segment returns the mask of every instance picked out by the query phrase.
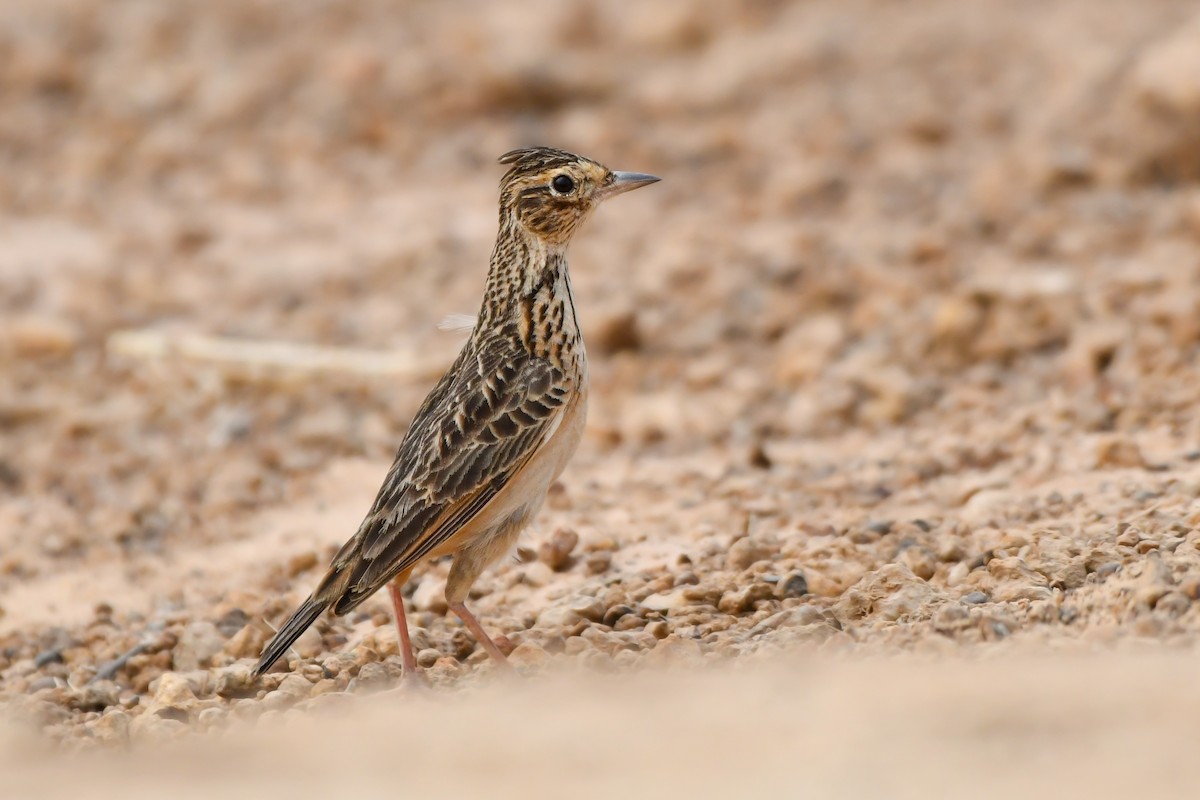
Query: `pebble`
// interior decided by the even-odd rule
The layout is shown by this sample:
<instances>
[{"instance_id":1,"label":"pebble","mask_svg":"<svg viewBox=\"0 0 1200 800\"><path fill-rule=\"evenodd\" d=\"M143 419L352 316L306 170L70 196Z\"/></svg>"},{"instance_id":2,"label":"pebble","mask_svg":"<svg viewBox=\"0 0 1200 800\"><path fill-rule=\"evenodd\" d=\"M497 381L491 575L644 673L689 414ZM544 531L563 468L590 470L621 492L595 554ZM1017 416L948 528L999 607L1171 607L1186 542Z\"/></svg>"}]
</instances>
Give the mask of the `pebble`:
<instances>
[{"instance_id":1,"label":"pebble","mask_svg":"<svg viewBox=\"0 0 1200 800\"><path fill-rule=\"evenodd\" d=\"M452 653L459 662L464 661L470 657L476 651L477 643L474 638L464 630L460 629L455 631L451 637L451 647ZM483 652L481 647L479 652Z\"/></svg>"},{"instance_id":2,"label":"pebble","mask_svg":"<svg viewBox=\"0 0 1200 800\"><path fill-rule=\"evenodd\" d=\"M686 639L675 635L671 635L659 641L647 657L649 664L697 664L703 659L703 653L700 643L693 639Z\"/></svg>"},{"instance_id":3,"label":"pebble","mask_svg":"<svg viewBox=\"0 0 1200 800\"><path fill-rule=\"evenodd\" d=\"M20 358L62 357L73 351L79 344L80 334L77 328L71 321L57 317L27 314L10 320L0 332L0 339L7 344L13 354Z\"/></svg>"},{"instance_id":4,"label":"pebble","mask_svg":"<svg viewBox=\"0 0 1200 800\"><path fill-rule=\"evenodd\" d=\"M129 728L130 738L150 742L159 742L176 737L186 731L186 725L179 720L164 718L152 713L144 713L133 718Z\"/></svg>"},{"instance_id":5,"label":"pebble","mask_svg":"<svg viewBox=\"0 0 1200 800\"><path fill-rule=\"evenodd\" d=\"M232 636L225 644L223 649L225 653L235 658L255 658L260 654L268 639L268 632L258 623L252 622L245 625Z\"/></svg>"},{"instance_id":6,"label":"pebble","mask_svg":"<svg viewBox=\"0 0 1200 800\"><path fill-rule=\"evenodd\" d=\"M552 659L551 655L535 643L527 641L517 646L507 657L514 666L536 668L544 667Z\"/></svg>"},{"instance_id":7,"label":"pebble","mask_svg":"<svg viewBox=\"0 0 1200 800\"><path fill-rule=\"evenodd\" d=\"M312 551L306 551L289 557L286 567L286 571L289 577L295 577L308 570L317 566L319 560L316 552Z\"/></svg>"},{"instance_id":8,"label":"pebble","mask_svg":"<svg viewBox=\"0 0 1200 800\"><path fill-rule=\"evenodd\" d=\"M755 563L768 559L771 555L771 549L747 536L737 540L730 546L726 559L727 567L733 570L741 571L746 569Z\"/></svg>"},{"instance_id":9,"label":"pebble","mask_svg":"<svg viewBox=\"0 0 1200 800\"><path fill-rule=\"evenodd\" d=\"M1193 120L1200 112L1200 17L1194 17L1189 23L1175 26L1163 37L1149 42L1140 53L1132 71L1133 83L1141 101L1147 105L1159 110L1168 112L1180 119Z\"/></svg>"},{"instance_id":10,"label":"pebble","mask_svg":"<svg viewBox=\"0 0 1200 800\"><path fill-rule=\"evenodd\" d=\"M107 743L124 743L129 739L132 716L127 712L121 709L111 708L90 726L93 735Z\"/></svg>"},{"instance_id":11,"label":"pebble","mask_svg":"<svg viewBox=\"0 0 1200 800\"><path fill-rule=\"evenodd\" d=\"M573 562L572 554L579 541L579 536L574 530L567 528L560 528L555 530L550 539L542 543L538 551L539 559L554 572L560 572L570 567Z\"/></svg>"},{"instance_id":12,"label":"pebble","mask_svg":"<svg viewBox=\"0 0 1200 800\"><path fill-rule=\"evenodd\" d=\"M163 707L186 709L194 705L197 699L187 678L177 672L166 672L157 678L156 686L153 690L154 703Z\"/></svg>"},{"instance_id":13,"label":"pebble","mask_svg":"<svg viewBox=\"0 0 1200 800\"><path fill-rule=\"evenodd\" d=\"M251 666L247 663L238 663L215 670L215 678L213 682L214 691L219 697L230 698L241 697L254 692L257 685L252 675Z\"/></svg>"},{"instance_id":14,"label":"pebble","mask_svg":"<svg viewBox=\"0 0 1200 800\"><path fill-rule=\"evenodd\" d=\"M668 592L651 594L642 599L640 604L645 608L652 611L667 612L681 608L687 605L686 590L680 589ZM607 622L604 624L612 624Z\"/></svg>"},{"instance_id":15,"label":"pebble","mask_svg":"<svg viewBox=\"0 0 1200 800\"><path fill-rule=\"evenodd\" d=\"M538 561L526 566L523 573L523 581L527 584L536 588L544 587L554 580L554 571L549 565L542 561Z\"/></svg>"},{"instance_id":16,"label":"pebble","mask_svg":"<svg viewBox=\"0 0 1200 800\"><path fill-rule=\"evenodd\" d=\"M753 610L757 602L774 597L774 589L767 583L755 583L741 589L724 593L718 604L718 610L726 614L739 614Z\"/></svg>"},{"instance_id":17,"label":"pebble","mask_svg":"<svg viewBox=\"0 0 1200 800\"><path fill-rule=\"evenodd\" d=\"M119 700L119 687L115 682L108 680L102 680L87 684L71 692L67 702L70 707L83 711L101 711L117 704Z\"/></svg>"},{"instance_id":18,"label":"pebble","mask_svg":"<svg viewBox=\"0 0 1200 800\"><path fill-rule=\"evenodd\" d=\"M1178 591L1168 591L1158 598L1153 607L1155 611L1167 613L1170 617L1175 618L1179 617L1189 609L1191 602L1188 596Z\"/></svg>"},{"instance_id":19,"label":"pebble","mask_svg":"<svg viewBox=\"0 0 1200 800\"><path fill-rule=\"evenodd\" d=\"M918 578L928 581L935 575L937 564L937 560L934 554L928 549L919 545L905 548L899 555L899 560L907 566Z\"/></svg>"},{"instance_id":20,"label":"pebble","mask_svg":"<svg viewBox=\"0 0 1200 800\"><path fill-rule=\"evenodd\" d=\"M645 624L645 620L636 614L628 614L618 619L613 627L614 631L628 631L642 628Z\"/></svg>"},{"instance_id":21,"label":"pebble","mask_svg":"<svg viewBox=\"0 0 1200 800\"><path fill-rule=\"evenodd\" d=\"M646 624L644 629L646 633L650 634L654 639L659 640L665 639L670 633L670 625L664 620L655 620Z\"/></svg>"},{"instance_id":22,"label":"pebble","mask_svg":"<svg viewBox=\"0 0 1200 800\"><path fill-rule=\"evenodd\" d=\"M277 688L265 696L262 701L265 708L278 710L289 707L300 701L309 697L312 690L312 684L306 679L300 675L293 673L286 676Z\"/></svg>"},{"instance_id":23,"label":"pebble","mask_svg":"<svg viewBox=\"0 0 1200 800\"><path fill-rule=\"evenodd\" d=\"M939 608L933 615L932 623L936 631L948 634L964 630L972 624L968 610L964 605L957 603L947 603Z\"/></svg>"},{"instance_id":24,"label":"pebble","mask_svg":"<svg viewBox=\"0 0 1200 800\"><path fill-rule=\"evenodd\" d=\"M544 609L537 617L536 625L540 628L550 629L571 627L583 619L582 615L574 609L563 605L555 605Z\"/></svg>"},{"instance_id":25,"label":"pebble","mask_svg":"<svg viewBox=\"0 0 1200 800\"><path fill-rule=\"evenodd\" d=\"M388 687L392 683L393 679L391 672L382 662L371 662L362 665L357 675L348 687L349 691L369 692L378 691Z\"/></svg>"},{"instance_id":26,"label":"pebble","mask_svg":"<svg viewBox=\"0 0 1200 800\"><path fill-rule=\"evenodd\" d=\"M591 598L576 603L570 607L581 618L593 622L601 622L607 609L606 605L598 598Z\"/></svg>"},{"instance_id":27,"label":"pebble","mask_svg":"<svg viewBox=\"0 0 1200 800\"><path fill-rule=\"evenodd\" d=\"M206 730L222 723L228 717L228 712L225 708L217 707L210 707L201 710L198 714L196 719L199 726Z\"/></svg>"},{"instance_id":28,"label":"pebble","mask_svg":"<svg viewBox=\"0 0 1200 800\"><path fill-rule=\"evenodd\" d=\"M1146 462L1139 446L1130 438L1118 435L1113 435L1102 440L1096 445L1094 467L1099 468L1146 468Z\"/></svg>"},{"instance_id":29,"label":"pebble","mask_svg":"<svg viewBox=\"0 0 1200 800\"><path fill-rule=\"evenodd\" d=\"M809 593L808 582L804 573L800 571L792 571L783 577L778 583L776 587L776 596L781 599L801 597Z\"/></svg>"},{"instance_id":30,"label":"pebble","mask_svg":"<svg viewBox=\"0 0 1200 800\"><path fill-rule=\"evenodd\" d=\"M428 669L434 666L442 656L439 650L432 648L425 648L416 653L416 662L422 669Z\"/></svg>"},{"instance_id":31,"label":"pebble","mask_svg":"<svg viewBox=\"0 0 1200 800\"><path fill-rule=\"evenodd\" d=\"M214 623L206 621L196 621L185 626L174 648L172 658L174 668L178 671L190 671L209 666L212 658L224 649L225 640Z\"/></svg>"},{"instance_id":32,"label":"pebble","mask_svg":"<svg viewBox=\"0 0 1200 800\"><path fill-rule=\"evenodd\" d=\"M588 574L593 575L601 574L607 571L611 568L612 560L612 552L603 550L590 553L585 557L585 566Z\"/></svg>"},{"instance_id":33,"label":"pebble","mask_svg":"<svg viewBox=\"0 0 1200 800\"><path fill-rule=\"evenodd\" d=\"M444 615L448 610L448 605L445 599L444 586L441 581L434 580L429 574L421 579L411 598L414 609L421 611L427 611L437 615Z\"/></svg>"},{"instance_id":34,"label":"pebble","mask_svg":"<svg viewBox=\"0 0 1200 800\"><path fill-rule=\"evenodd\" d=\"M930 585L917 577L904 564L889 564L873 572L868 573L839 599L835 606L837 617L844 620L854 620L873 615L885 620L895 620L919 615L936 594Z\"/></svg>"}]
</instances>

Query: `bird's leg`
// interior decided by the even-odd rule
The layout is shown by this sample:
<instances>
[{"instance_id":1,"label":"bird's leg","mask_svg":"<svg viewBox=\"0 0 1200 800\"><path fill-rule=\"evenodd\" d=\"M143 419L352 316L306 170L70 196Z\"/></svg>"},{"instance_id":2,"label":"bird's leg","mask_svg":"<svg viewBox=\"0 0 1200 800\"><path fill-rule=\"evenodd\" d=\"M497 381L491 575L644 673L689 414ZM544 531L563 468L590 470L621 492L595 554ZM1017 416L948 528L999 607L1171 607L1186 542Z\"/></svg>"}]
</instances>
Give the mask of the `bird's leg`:
<instances>
[{"instance_id":1,"label":"bird's leg","mask_svg":"<svg viewBox=\"0 0 1200 800\"><path fill-rule=\"evenodd\" d=\"M486 632L475 617L462 602L451 602L449 607L463 622L479 643L498 665L505 670L513 670L504 654Z\"/></svg>"},{"instance_id":2,"label":"bird's leg","mask_svg":"<svg viewBox=\"0 0 1200 800\"><path fill-rule=\"evenodd\" d=\"M410 637L401 589L407 581L412 570L406 570L391 581L388 585L389 594L392 600L399 641L399 646L405 679L419 673Z\"/></svg>"},{"instance_id":3,"label":"bird's leg","mask_svg":"<svg viewBox=\"0 0 1200 800\"><path fill-rule=\"evenodd\" d=\"M457 615L480 644L501 669L513 670L504 654L465 605L471 587L485 567L511 548L524 520L522 515L515 524L511 522L506 526L463 547L456 553L447 579L445 595L449 609Z\"/></svg>"}]
</instances>

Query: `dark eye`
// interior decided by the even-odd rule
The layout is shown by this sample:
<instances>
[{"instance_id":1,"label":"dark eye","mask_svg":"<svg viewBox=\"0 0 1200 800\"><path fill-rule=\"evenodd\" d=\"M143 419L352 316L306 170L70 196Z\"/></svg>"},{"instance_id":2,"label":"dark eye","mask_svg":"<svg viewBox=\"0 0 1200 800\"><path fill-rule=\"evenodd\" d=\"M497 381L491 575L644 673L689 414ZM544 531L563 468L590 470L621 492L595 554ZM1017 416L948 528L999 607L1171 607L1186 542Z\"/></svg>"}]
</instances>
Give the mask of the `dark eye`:
<instances>
[{"instance_id":1,"label":"dark eye","mask_svg":"<svg viewBox=\"0 0 1200 800\"><path fill-rule=\"evenodd\" d=\"M560 174L553 179L551 183L553 190L561 194L569 194L575 187L575 183L572 178L564 174Z\"/></svg>"}]
</instances>

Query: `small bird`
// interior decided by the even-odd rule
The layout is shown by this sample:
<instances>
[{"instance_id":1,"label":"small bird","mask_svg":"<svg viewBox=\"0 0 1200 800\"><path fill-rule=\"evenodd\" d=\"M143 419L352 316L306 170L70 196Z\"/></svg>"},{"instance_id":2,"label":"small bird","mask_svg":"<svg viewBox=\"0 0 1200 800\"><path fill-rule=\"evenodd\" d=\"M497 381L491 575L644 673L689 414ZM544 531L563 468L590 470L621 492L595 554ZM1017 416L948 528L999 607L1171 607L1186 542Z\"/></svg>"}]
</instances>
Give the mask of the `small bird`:
<instances>
[{"instance_id":1,"label":"small bird","mask_svg":"<svg viewBox=\"0 0 1200 800\"><path fill-rule=\"evenodd\" d=\"M344 615L387 584L394 609L405 675L417 673L401 591L414 568L425 559L454 555L445 590L448 605L497 663L507 666L505 656L463 603L482 570L512 548L519 534L540 508L550 484L558 477L580 442L586 414L588 367L566 260L567 246L581 223L601 201L660 180L648 174L614 171L590 159L552 148L536 147L509 151L498 160L509 167L500 184L499 226L480 310L465 347L419 408L371 508L355 534L340 549L314 592L295 610L264 649L254 674L263 674L327 608Z\"/></svg>"}]
</instances>

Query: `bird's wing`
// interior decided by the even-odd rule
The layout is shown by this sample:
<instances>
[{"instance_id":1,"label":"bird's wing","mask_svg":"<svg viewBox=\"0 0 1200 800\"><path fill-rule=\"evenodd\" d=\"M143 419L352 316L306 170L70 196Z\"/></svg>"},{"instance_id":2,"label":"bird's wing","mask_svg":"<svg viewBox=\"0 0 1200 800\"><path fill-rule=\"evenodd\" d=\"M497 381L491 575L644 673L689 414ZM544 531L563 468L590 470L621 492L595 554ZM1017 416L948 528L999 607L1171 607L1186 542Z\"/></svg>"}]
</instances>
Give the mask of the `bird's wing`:
<instances>
[{"instance_id":1,"label":"bird's wing","mask_svg":"<svg viewBox=\"0 0 1200 800\"><path fill-rule=\"evenodd\" d=\"M468 343L454 365L421 406L402 443L394 463L368 515L353 538L338 553L316 596L325 595L334 605L335 613L344 613L378 590L383 584L436 549L472 520L527 462L559 424L571 387L562 370L518 347L489 347L481 350Z\"/></svg>"}]
</instances>

